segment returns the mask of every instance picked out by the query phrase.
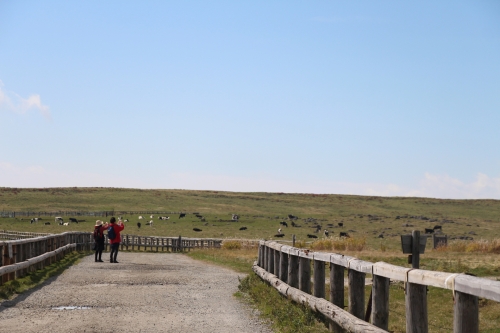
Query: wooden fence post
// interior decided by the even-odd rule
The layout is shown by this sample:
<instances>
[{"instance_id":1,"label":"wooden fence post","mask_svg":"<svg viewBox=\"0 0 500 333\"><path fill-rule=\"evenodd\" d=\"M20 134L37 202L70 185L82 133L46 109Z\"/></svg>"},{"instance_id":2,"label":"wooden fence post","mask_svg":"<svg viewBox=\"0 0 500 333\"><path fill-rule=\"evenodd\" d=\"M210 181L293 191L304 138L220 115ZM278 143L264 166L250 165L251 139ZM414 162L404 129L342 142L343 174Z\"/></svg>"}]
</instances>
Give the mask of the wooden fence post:
<instances>
[{"instance_id":1,"label":"wooden fence post","mask_svg":"<svg viewBox=\"0 0 500 333\"><path fill-rule=\"evenodd\" d=\"M406 312L406 333L428 333L428 320L427 297L427 286L413 283L407 283L406 286L405 308ZM420 241L420 232L415 230L412 233L412 269L419 269Z\"/></svg>"},{"instance_id":2,"label":"wooden fence post","mask_svg":"<svg viewBox=\"0 0 500 333\"><path fill-rule=\"evenodd\" d=\"M286 283L287 283L288 275L288 263L289 257L288 259L288 254L281 251L280 252L280 260L279 279Z\"/></svg>"},{"instance_id":3,"label":"wooden fence post","mask_svg":"<svg viewBox=\"0 0 500 333\"><path fill-rule=\"evenodd\" d=\"M309 294L311 293L311 268L310 259L302 257L299 257L299 288L300 290Z\"/></svg>"},{"instance_id":4,"label":"wooden fence post","mask_svg":"<svg viewBox=\"0 0 500 333\"><path fill-rule=\"evenodd\" d=\"M349 312L356 317L363 320L365 319L365 294L364 290L365 286L365 273L358 272L352 269L348 269L348 275L349 297L348 296L349 304Z\"/></svg>"},{"instance_id":5,"label":"wooden fence post","mask_svg":"<svg viewBox=\"0 0 500 333\"><path fill-rule=\"evenodd\" d=\"M299 286L299 273L298 275L299 269L299 257L295 255L290 253L289 256L288 277L288 283L291 287L298 288Z\"/></svg>"},{"instance_id":6,"label":"wooden fence post","mask_svg":"<svg viewBox=\"0 0 500 333\"><path fill-rule=\"evenodd\" d=\"M467 294L461 292L455 291L454 298L455 298L453 332L456 333L479 333L479 312L478 297L473 295Z\"/></svg>"},{"instance_id":7,"label":"wooden fence post","mask_svg":"<svg viewBox=\"0 0 500 333\"><path fill-rule=\"evenodd\" d=\"M373 325L385 330L388 331L389 315L389 297L390 279L381 276L373 275L372 296L371 303L372 301L372 312L371 316Z\"/></svg>"},{"instance_id":8,"label":"wooden fence post","mask_svg":"<svg viewBox=\"0 0 500 333\"><path fill-rule=\"evenodd\" d=\"M321 298L325 298L325 262L317 260L313 260L313 277L314 281L313 290L313 295L316 297Z\"/></svg>"},{"instance_id":9,"label":"wooden fence post","mask_svg":"<svg viewBox=\"0 0 500 333\"><path fill-rule=\"evenodd\" d=\"M269 273L274 274L274 250L268 246L267 251L268 268L267 270Z\"/></svg>"},{"instance_id":10,"label":"wooden fence post","mask_svg":"<svg viewBox=\"0 0 500 333\"><path fill-rule=\"evenodd\" d=\"M330 302L344 310L344 301L345 297L344 292L344 272L345 270L343 266L330 263ZM337 332L344 332L344 330L338 325L332 321L330 321L329 326L330 331Z\"/></svg>"},{"instance_id":11,"label":"wooden fence post","mask_svg":"<svg viewBox=\"0 0 500 333\"><path fill-rule=\"evenodd\" d=\"M275 250L274 251L274 272L272 272L274 275L278 277L279 276L280 262L280 255L281 251Z\"/></svg>"}]
</instances>

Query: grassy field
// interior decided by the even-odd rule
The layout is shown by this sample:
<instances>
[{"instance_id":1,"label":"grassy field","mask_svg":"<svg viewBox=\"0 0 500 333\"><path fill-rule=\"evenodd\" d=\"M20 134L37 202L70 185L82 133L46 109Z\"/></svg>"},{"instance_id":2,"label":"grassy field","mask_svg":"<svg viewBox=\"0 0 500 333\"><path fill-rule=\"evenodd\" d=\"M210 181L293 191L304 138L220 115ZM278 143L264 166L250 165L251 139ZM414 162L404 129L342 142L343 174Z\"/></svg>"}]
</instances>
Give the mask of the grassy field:
<instances>
[{"instance_id":1,"label":"grassy field","mask_svg":"<svg viewBox=\"0 0 500 333\"><path fill-rule=\"evenodd\" d=\"M315 226L319 224L323 229L328 229L331 235L338 235L341 230L357 238L365 238L368 248L395 250L400 248L400 235L442 224L444 233L451 237L464 236L489 240L500 238L500 200L447 200L423 198L412 198L273 193L246 193L207 191L122 189L110 188L59 188L25 189L0 188L0 209L4 211L58 211L73 210L96 211L104 210L125 211L164 211L189 213L180 220L178 215L172 214L169 221L154 220L153 227L146 227L143 219L141 229L137 229L138 215L122 217L129 220L126 233L144 235L231 238L274 239L281 221L287 221L289 228L281 227L285 235L281 240L290 241L293 233L300 240L309 241L307 234L314 234ZM54 225L46 226L41 223L31 225L26 218L0 218L0 229L45 232L60 232L68 230L91 231L95 221L94 217L77 217L86 221L66 227ZM292 228L287 214L297 215L300 227ZM240 214L239 222L225 222L231 219L231 214ZM204 222L194 216L194 211L205 217ZM195 232L192 228L200 228L202 232ZM340 222L344 224L343 228L337 227ZM238 230L244 226L247 230ZM49 221L48 217L41 222ZM323 231L318 236L323 237Z\"/></svg>"},{"instance_id":2,"label":"grassy field","mask_svg":"<svg viewBox=\"0 0 500 333\"><path fill-rule=\"evenodd\" d=\"M122 215L127 220L125 233L147 236L173 236L233 239L277 239L288 242L295 233L299 245L317 250L338 252L372 262L383 261L408 268L407 257L401 253L400 234L440 225L450 238L463 236L472 237L473 241L451 241L447 248L433 250L429 242L420 260L422 269L452 272L465 272L498 280L500 276L500 200L446 200L423 198L393 198L358 196L269 193L247 193L171 190L147 190L100 188L70 188L24 189L0 188L0 209L4 211L98 211L103 210L126 211L155 211L186 212L186 218L172 213L168 221L153 220L153 226L145 226L146 219L140 229L136 226L138 215ZM292 307L270 288L250 274L241 284L241 294L252 299L263 315L274 319L276 332L325 332L325 326L317 316L299 306ZM72 216L81 221L67 226L54 225L53 217L43 217L42 221L31 225L28 217L0 218L0 229L54 233L66 231L92 231L96 218L89 216ZM196 259L210 261L248 274L257 255L257 249L240 247L220 250L199 250L189 253ZM451 324L453 301L450 290L429 287L429 327L431 332L448 332L452 330ZM391 313L390 330L404 333L404 292L401 284L394 283L391 287L390 305ZM500 332L500 304L481 299L480 304L480 332ZM300 227L291 228L291 221L287 219L288 213L297 216ZM326 241L323 232L315 234L317 224L330 231L330 238ZM340 231L347 232L353 237L349 240L340 240L337 236ZM239 222L229 222L232 214L240 214ZM285 235L282 239L274 237L280 227ZM320 237L313 244L307 234L314 234ZM195 216L194 211L204 216L204 222ZM281 226L279 221L287 221L289 228ZM202 232L195 232L192 228L200 228ZM345 227L338 227L338 223L343 223Z\"/></svg>"}]
</instances>

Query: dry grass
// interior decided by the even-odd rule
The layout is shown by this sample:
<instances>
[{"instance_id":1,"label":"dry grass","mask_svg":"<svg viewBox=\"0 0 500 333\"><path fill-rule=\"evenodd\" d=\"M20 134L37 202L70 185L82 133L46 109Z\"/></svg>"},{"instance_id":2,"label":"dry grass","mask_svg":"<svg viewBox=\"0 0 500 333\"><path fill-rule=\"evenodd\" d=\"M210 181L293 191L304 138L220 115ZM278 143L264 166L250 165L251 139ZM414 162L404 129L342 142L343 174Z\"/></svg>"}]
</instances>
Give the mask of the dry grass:
<instances>
[{"instance_id":1,"label":"dry grass","mask_svg":"<svg viewBox=\"0 0 500 333\"><path fill-rule=\"evenodd\" d=\"M317 251L363 251L366 247L366 238L347 238L333 237L316 241L311 244L310 248Z\"/></svg>"},{"instance_id":2,"label":"dry grass","mask_svg":"<svg viewBox=\"0 0 500 333\"><path fill-rule=\"evenodd\" d=\"M480 239L482 240L472 241L456 240L449 242L446 246L442 246L435 250L442 252L454 252L477 253L489 253L500 254L500 239L496 239L490 240Z\"/></svg>"}]
</instances>

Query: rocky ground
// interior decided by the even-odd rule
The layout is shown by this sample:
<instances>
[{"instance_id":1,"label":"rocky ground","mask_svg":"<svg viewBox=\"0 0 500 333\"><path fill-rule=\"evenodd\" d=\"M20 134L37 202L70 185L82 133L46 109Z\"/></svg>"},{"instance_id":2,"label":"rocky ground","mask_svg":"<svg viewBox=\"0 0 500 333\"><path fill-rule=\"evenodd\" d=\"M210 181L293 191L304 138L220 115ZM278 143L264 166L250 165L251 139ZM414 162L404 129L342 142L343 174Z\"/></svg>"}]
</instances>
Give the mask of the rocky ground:
<instances>
[{"instance_id":1,"label":"rocky ground","mask_svg":"<svg viewBox=\"0 0 500 333\"><path fill-rule=\"evenodd\" d=\"M96 263L93 256L86 257L78 264L40 286L13 299L0 303L0 332L205 332L240 333L251 332L272 332L268 325L259 320L254 311L233 296L237 290L238 276L243 276L230 270L195 260L181 254L149 253L130 253L120 252L117 265L107 262Z\"/></svg>"}]
</instances>

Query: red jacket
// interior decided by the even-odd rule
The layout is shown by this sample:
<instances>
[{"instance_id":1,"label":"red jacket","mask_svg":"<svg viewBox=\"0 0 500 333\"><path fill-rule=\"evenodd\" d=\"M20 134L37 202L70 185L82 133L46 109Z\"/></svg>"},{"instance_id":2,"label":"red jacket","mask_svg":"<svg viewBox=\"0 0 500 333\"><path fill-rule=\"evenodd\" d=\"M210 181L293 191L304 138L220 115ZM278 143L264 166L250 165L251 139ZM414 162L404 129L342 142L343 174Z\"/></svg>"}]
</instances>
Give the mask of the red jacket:
<instances>
[{"instance_id":1,"label":"red jacket","mask_svg":"<svg viewBox=\"0 0 500 333\"><path fill-rule=\"evenodd\" d=\"M110 244L119 243L121 242L120 232L124 229L124 225L122 222L122 225L119 225L115 223L111 223L108 227L110 226L113 227L115 232L116 236L113 240L109 239Z\"/></svg>"}]
</instances>

